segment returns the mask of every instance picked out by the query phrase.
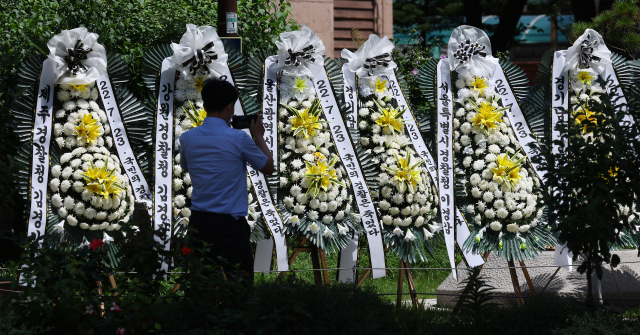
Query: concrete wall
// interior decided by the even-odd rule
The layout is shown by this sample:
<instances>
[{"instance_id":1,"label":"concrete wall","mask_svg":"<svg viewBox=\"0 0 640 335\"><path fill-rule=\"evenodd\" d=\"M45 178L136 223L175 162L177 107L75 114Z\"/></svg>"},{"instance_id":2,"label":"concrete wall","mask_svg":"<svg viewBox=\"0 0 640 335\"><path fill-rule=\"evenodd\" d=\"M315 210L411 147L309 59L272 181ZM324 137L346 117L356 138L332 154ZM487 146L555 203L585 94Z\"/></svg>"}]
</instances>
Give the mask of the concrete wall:
<instances>
[{"instance_id":1,"label":"concrete wall","mask_svg":"<svg viewBox=\"0 0 640 335\"><path fill-rule=\"evenodd\" d=\"M331 56L331 53L334 48L334 34L333 32L334 28L333 21L334 13L333 0L290 0L292 9L292 13L295 20L299 25L305 25L312 29L322 40L327 51L326 55Z\"/></svg>"}]
</instances>

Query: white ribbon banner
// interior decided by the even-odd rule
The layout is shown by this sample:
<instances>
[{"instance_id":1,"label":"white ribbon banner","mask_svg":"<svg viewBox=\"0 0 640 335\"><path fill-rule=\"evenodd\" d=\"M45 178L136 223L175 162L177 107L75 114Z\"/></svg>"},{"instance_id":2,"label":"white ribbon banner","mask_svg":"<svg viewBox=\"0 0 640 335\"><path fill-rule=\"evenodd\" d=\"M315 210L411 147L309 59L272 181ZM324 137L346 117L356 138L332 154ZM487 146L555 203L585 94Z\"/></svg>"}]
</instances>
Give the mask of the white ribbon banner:
<instances>
[{"instance_id":1,"label":"white ribbon banner","mask_svg":"<svg viewBox=\"0 0 640 335\"><path fill-rule=\"evenodd\" d=\"M356 82L356 73L351 71L347 62L342 67L343 80L344 84L343 90L344 94L344 97L347 109L345 116L348 128L357 129L358 117L358 102Z\"/></svg>"},{"instance_id":2,"label":"white ribbon banner","mask_svg":"<svg viewBox=\"0 0 640 335\"><path fill-rule=\"evenodd\" d=\"M276 271L289 271L288 256L286 241L284 233L284 225L275 205L269 190L269 186L264 175L260 172L255 170L249 165L247 165L247 170L252 183L260 205L264 219L269 227L274 240L276 251ZM236 86L232 75L227 65L221 78ZM234 105L234 115L245 115L239 98ZM272 139L273 146L277 141L277 136ZM242 129L250 136L251 136L249 129ZM277 126L277 118L274 114L273 119ZM273 164L277 164L277 159Z\"/></svg>"},{"instance_id":3,"label":"white ribbon banner","mask_svg":"<svg viewBox=\"0 0 640 335\"><path fill-rule=\"evenodd\" d=\"M454 189L455 191L454 176L453 137L453 94L451 88L451 82L450 71L448 62L440 60L437 67L437 93L436 97L437 113L437 155L439 164L438 175L438 182L443 230L448 251L451 267L455 269L454 243L455 245L455 217L454 213L455 207ZM457 280L457 271L452 271L453 278Z\"/></svg>"},{"instance_id":4,"label":"white ribbon banner","mask_svg":"<svg viewBox=\"0 0 640 335\"><path fill-rule=\"evenodd\" d=\"M438 176L438 169L432 155L423 138L416 120L400 86L397 82L395 74L389 78L393 96L397 100L399 107L408 109L403 116L408 133L409 132L412 143L416 151L424 161L434 185L439 185ZM456 224L455 233L455 241L459 247L463 245L465 240L471 235L465 219L461 212L456 207L455 214L455 220ZM479 254L467 251L460 247L463 256L468 266L473 267L484 264L484 260ZM447 245L450 254L454 253L453 243L451 248ZM451 263L452 268L455 268L455 262ZM449 80L449 88L450 86L450 78Z\"/></svg>"},{"instance_id":5,"label":"white ribbon banner","mask_svg":"<svg viewBox=\"0 0 640 335\"><path fill-rule=\"evenodd\" d=\"M601 76L606 81L605 87L608 93L612 96L611 101L612 105L617 112L622 112L625 114L622 120L623 125L629 127L634 125L635 121L632 116L627 113L628 109L627 100L617 77L615 69L612 64L609 64L602 73Z\"/></svg>"},{"instance_id":6,"label":"white ribbon banner","mask_svg":"<svg viewBox=\"0 0 640 335\"><path fill-rule=\"evenodd\" d=\"M39 238L46 232L47 212L47 191L49 168L50 163L49 150L51 141L55 82L55 74L54 72L55 64L50 58L44 61L40 75L40 79L37 94L32 137L32 149L30 187L30 206L28 220L28 236L32 236L35 239Z\"/></svg>"},{"instance_id":7,"label":"white ribbon banner","mask_svg":"<svg viewBox=\"0 0 640 335\"><path fill-rule=\"evenodd\" d=\"M569 85L569 73L562 71L565 65L566 50L554 52L552 69L551 96L552 100L551 121L551 137L552 141L561 140L561 135L560 131L556 129L556 125L561 121L568 125L569 99L568 89ZM565 245L558 244L555 246L554 261L554 265L562 267L570 271L572 270L572 253L568 251ZM558 154L560 146L554 142L552 145L552 154ZM567 146L566 139L563 144ZM548 191L555 192L553 189Z\"/></svg>"},{"instance_id":8,"label":"white ribbon banner","mask_svg":"<svg viewBox=\"0 0 640 335\"><path fill-rule=\"evenodd\" d=\"M271 56L265 59L263 82L263 103L262 107L263 117L263 124L265 128L265 141L273 157L275 171L278 171L278 167L277 132L278 115L277 82L277 56ZM257 243L255 252L254 265L254 272L266 273L270 271L273 254L274 241L270 236L261 242ZM277 194L272 194L273 201L277 202Z\"/></svg>"},{"instance_id":9,"label":"white ribbon banner","mask_svg":"<svg viewBox=\"0 0 640 335\"><path fill-rule=\"evenodd\" d=\"M348 127L353 129L357 129L358 114L358 110L356 82L356 74L350 70L348 64L344 64L342 68L343 82L344 83L343 92L346 105L345 121ZM354 270L346 270L346 268L353 268L357 265L358 255L358 248L359 238L358 234L353 234L347 246L340 252L339 261L339 267L345 270L338 270L338 281L343 283L348 282L355 282L356 279Z\"/></svg>"},{"instance_id":10,"label":"white ribbon banner","mask_svg":"<svg viewBox=\"0 0 640 335\"><path fill-rule=\"evenodd\" d=\"M362 222L365 229L370 251L370 256L372 268L372 275L374 279L386 276L384 252L380 222L370 194L352 142L351 141L332 88L324 66L308 65L314 75L312 80L326 118L330 125L330 129L338 152L346 169L354 191Z\"/></svg>"},{"instance_id":11,"label":"white ribbon banner","mask_svg":"<svg viewBox=\"0 0 640 335\"><path fill-rule=\"evenodd\" d=\"M152 215L153 208L151 191L143 175L139 164L131 147L116 99L108 72L106 72L97 79L98 89L104 105L109 123L111 128L112 134L121 163L132 185L133 191L136 201L144 203L149 214Z\"/></svg>"},{"instance_id":12,"label":"white ribbon banner","mask_svg":"<svg viewBox=\"0 0 640 335\"><path fill-rule=\"evenodd\" d=\"M160 83L157 101L157 108L155 134L155 166L154 177L155 179L153 209L154 215L154 230L164 232L164 237L154 236L155 240L164 246L165 251L170 250L170 244L172 233L173 203L173 164L174 96L176 72L176 68L171 66L170 58L166 58L162 63L161 68ZM161 267L163 271L167 272L169 265L167 261L163 260Z\"/></svg>"},{"instance_id":13,"label":"white ribbon banner","mask_svg":"<svg viewBox=\"0 0 640 335\"><path fill-rule=\"evenodd\" d=\"M502 68L498 63L492 76L496 86L496 92L502 96L502 106L511 108L504 114L506 114L517 139L528 158L529 162L539 177L544 178L545 171L540 171L539 164L532 162L530 158L536 156L541 156L538 143L522 111L518 101L506 77Z\"/></svg>"}]
</instances>

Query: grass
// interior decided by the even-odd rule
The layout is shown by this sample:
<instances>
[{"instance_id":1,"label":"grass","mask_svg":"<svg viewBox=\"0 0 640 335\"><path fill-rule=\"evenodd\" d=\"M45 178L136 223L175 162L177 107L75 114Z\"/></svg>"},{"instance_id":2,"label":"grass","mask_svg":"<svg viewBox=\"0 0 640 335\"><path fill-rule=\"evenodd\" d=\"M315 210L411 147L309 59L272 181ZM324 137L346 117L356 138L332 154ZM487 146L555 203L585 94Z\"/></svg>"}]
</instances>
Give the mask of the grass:
<instances>
[{"instance_id":1,"label":"grass","mask_svg":"<svg viewBox=\"0 0 640 335\"><path fill-rule=\"evenodd\" d=\"M417 293L436 293L438 287L446 278L450 274L450 270L412 270ZM365 280L363 285L374 286L379 294L394 294L383 296L389 300L395 300L398 286L398 276L399 270L387 270L387 274L385 277L373 280L370 275ZM412 268L439 268L450 267L446 247L443 241L435 244L434 253L435 258L430 258L425 261L412 264ZM291 268L293 270L312 269L311 253L303 252L299 253ZM310 284L314 284L314 276L312 271L306 272L292 272L292 275L303 282ZM388 268L399 268L399 258L390 251L386 251L386 263ZM269 274L255 273L256 283L265 282L271 282L275 281L278 275L275 273L267 273ZM369 257L367 249L361 248L359 256L359 267L369 267ZM327 268L338 268L338 253L326 255ZM406 278L405 276L403 283L404 300L410 299L408 294L409 290ZM332 282L337 281L337 271L329 271L329 277ZM435 298L435 295L420 295L419 299ZM456 263L461 261L460 256L456 254ZM358 277L362 274L364 270L358 271ZM289 256L293 252L289 250Z\"/></svg>"},{"instance_id":2,"label":"grass","mask_svg":"<svg viewBox=\"0 0 640 335\"><path fill-rule=\"evenodd\" d=\"M412 270L417 293L436 293L438 287L446 278L450 274L450 270ZM384 298L394 302L396 298L399 270L387 270L387 276L373 280L370 274L362 285L373 287L378 294L384 294ZM435 243L433 258L429 257L426 261L412 264L412 268L442 268L449 267L448 255L444 242ZM294 270L308 270L313 268L310 252L303 252L298 255L290 269ZM302 282L313 285L315 281L313 271L293 272L287 275L293 276ZM263 274L255 273L256 283L269 282L274 282L279 274L275 273ZM386 263L388 268L399 268L399 258L390 251L386 251ZM165 291L170 292L180 274L170 274L163 284ZM369 267L368 249L362 248L359 255L359 267ZM13 280L17 278L16 272L12 270L0 270L0 281ZM327 268L338 268L338 253L326 255ZM404 301L410 299L406 275L403 284ZM337 270L329 270L329 277L331 282L337 282ZM125 275L115 273L116 284L128 280ZM419 299L435 298L435 295L419 295ZM177 272L182 271L180 267L176 267L171 270ZM456 253L456 262L460 262L461 258ZM3 264L0 268L7 268L10 264ZM357 275L361 276L365 270L360 270ZM294 245L293 239L288 245ZM293 252L289 250L289 256ZM105 284L108 283L105 277Z\"/></svg>"}]
</instances>

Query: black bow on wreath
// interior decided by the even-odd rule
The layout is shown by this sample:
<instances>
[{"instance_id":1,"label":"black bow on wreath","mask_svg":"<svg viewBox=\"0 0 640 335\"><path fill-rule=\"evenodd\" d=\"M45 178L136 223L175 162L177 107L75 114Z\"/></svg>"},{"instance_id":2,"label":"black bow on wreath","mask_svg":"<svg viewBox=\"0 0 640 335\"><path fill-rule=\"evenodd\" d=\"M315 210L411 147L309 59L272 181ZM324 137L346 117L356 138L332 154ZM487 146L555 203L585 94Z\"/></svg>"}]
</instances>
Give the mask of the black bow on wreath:
<instances>
[{"instance_id":1,"label":"black bow on wreath","mask_svg":"<svg viewBox=\"0 0 640 335\"><path fill-rule=\"evenodd\" d=\"M294 52L289 48L287 51L289 55L285 58L285 65L290 66L290 65L297 66L301 65L301 59L308 60L314 63L315 59L312 56L314 49L313 45L309 45L299 52Z\"/></svg>"},{"instance_id":2,"label":"black bow on wreath","mask_svg":"<svg viewBox=\"0 0 640 335\"><path fill-rule=\"evenodd\" d=\"M377 67L379 66L383 68L389 67L388 66L392 59L391 60L391 55L389 53L385 53L378 56L366 59L363 68L367 70L369 76L372 76L374 71L379 68Z\"/></svg>"},{"instance_id":3,"label":"black bow on wreath","mask_svg":"<svg viewBox=\"0 0 640 335\"><path fill-rule=\"evenodd\" d=\"M211 72L207 66L213 62L213 61L218 59L218 55L212 50L214 43L212 40L211 42L207 43L203 48L197 49L195 55L186 61L182 63L182 66L185 67L189 66L189 71L192 76L195 76L198 72L203 75L207 75Z\"/></svg>"},{"instance_id":4,"label":"black bow on wreath","mask_svg":"<svg viewBox=\"0 0 640 335\"><path fill-rule=\"evenodd\" d=\"M73 49L68 49L68 54L63 58L67 64L68 68L72 75L76 75L78 72L83 73L89 70L80 62L87 59L87 54L93 51L90 47L85 47L81 40L77 40L75 45Z\"/></svg>"},{"instance_id":5,"label":"black bow on wreath","mask_svg":"<svg viewBox=\"0 0 640 335\"><path fill-rule=\"evenodd\" d=\"M593 55L594 47L596 47L598 43L598 39L591 40L591 35L589 33L586 38L580 45L580 62L587 68L591 68L591 62L598 63L602 58Z\"/></svg>"},{"instance_id":6,"label":"black bow on wreath","mask_svg":"<svg viewBox=\"0 0 640 335\"><path fill-rule=\"evenodd\" d=\"M471 43L470 40L466 40L466 41L459 45L455 52L454 57L462 63L464 63L471 59L471 57L475 55L479 55L486 58L485 46L478 43Z\"/></svg>"}]
</instances>

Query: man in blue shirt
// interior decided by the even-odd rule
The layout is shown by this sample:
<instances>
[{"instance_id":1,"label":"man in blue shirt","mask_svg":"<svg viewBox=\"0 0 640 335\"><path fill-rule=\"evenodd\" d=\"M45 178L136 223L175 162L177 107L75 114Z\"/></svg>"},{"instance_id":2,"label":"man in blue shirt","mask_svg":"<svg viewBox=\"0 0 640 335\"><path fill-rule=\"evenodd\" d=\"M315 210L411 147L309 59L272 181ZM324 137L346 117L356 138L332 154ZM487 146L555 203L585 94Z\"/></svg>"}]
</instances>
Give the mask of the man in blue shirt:
<instances>
[{"instance_id":1,"label":"man in blue shirt","mask_svg":"<svg viewBox=\"0 0 640 335\"><path fill-rule=\"evenodd\" d=\"M230 128L229 124L234 113L234 106L238 97L237 91L233 85L223 80L206 80L201 92L207 116L202 124L182 134L180 138L180 165L184 170L189 172L193 186L191 201L191 211L190 224L197 232L195 238L211 245L210 258L215 260L219 255L231 265L239 265L239 270L243 271L246 278L253 282L253 255L250 242L250 228L245 218L248 214L247 171L247 164L267 175L273 173L274 169L273 159L263 137L265 130L262 123L262 116L252 122L249 129L256 142L242 130Z\"/></svg>"}]
</instances>

